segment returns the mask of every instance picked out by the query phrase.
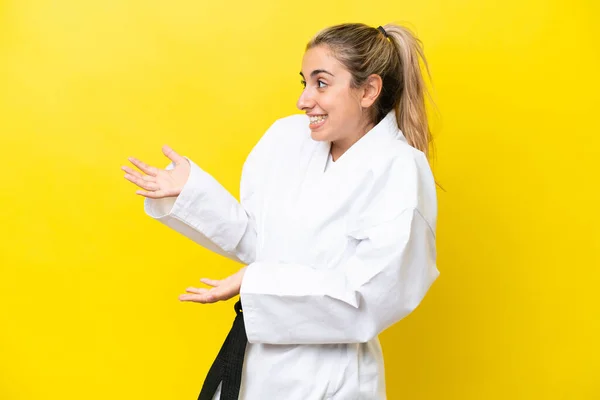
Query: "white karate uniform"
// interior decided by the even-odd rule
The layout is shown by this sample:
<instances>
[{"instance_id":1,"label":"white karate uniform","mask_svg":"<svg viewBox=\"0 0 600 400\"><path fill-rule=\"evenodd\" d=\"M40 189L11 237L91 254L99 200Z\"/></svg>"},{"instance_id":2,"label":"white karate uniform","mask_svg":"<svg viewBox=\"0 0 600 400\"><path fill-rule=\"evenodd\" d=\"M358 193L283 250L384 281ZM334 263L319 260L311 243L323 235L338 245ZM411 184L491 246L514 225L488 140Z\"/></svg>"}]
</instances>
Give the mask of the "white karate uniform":
<instances>
[{"instance_id":1,"label":"white karate uniform","mask_svg":"<svg viewBox=\"0 0 600 400\"><path fill-rule=\"evenodd\" d=\"M189 179L178 197L157 200L145 199L146 213L205 247L248 266L240 291L248 343L243 369L240 400L351 400L385 400L384 362L377 335L415 309L437 276L435 238L437 211L435 184L426 156L408 144L397 124L393 110L386 117L325 170L331 143L314 141L310 136L308 116L299 114L277 120L267 131L249 155L243 167L239 202L215 180L192 161Z\"/></svg>"}]
</instances>

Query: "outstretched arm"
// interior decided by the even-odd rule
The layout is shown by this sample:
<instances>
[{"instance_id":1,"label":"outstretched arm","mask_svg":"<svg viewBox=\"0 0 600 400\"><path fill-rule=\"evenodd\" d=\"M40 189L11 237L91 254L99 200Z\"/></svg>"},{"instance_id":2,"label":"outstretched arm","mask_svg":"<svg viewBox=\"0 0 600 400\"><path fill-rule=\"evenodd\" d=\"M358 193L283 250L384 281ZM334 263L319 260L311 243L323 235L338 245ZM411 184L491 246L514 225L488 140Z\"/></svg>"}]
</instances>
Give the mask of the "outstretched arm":
<instances>
[{"instance_id":1,"label":"outstretched arm","mask_svg":"<svg viewBox=\"0 0 600 400\"><path fill-rule=\"evenodd\" d=\"M125 178L142 188L135 193L145 197L144 207L147 214L206 248L241 263L248 263L254 260L256 234L253 223L243 208L231 194L207 173L186 157L181 156L168 146L164 145L162 151L172 162L164 170L151 166L134 157L129 158L130 162L139 168L140 172L126 166L121 168L126 172Z\"/></svg>"},{"instance_id":2,"label":"outstretched arm","mask_svg":"<svg viewBox=\"0 0 600 400\"><path fill-rule=\"evenodd\" d=\"M145 196L144 209L148 215L206 248L212 251L244 264L252 263L256 256L256 215L261 182L266 165L270 159L269 152L274 143L272 139L277 123L275 121L252 150L245 161L242 173L239 202L220 184L210 175L188 158L179 155L167 146L163 147L163 152L172 162L164 169L149 166L134 157L129 160L146 175L127 167L122 168L126 173L125 178L142 188L135 193Z\"/></svg>"},{"instance_id":3,"label":"outstretched arm","mask_svg":"<svg viewBox=\"0 0 600 400\"><path fill-rule=\"evenodd\" d=\"M144 209L148 215L206 248L216 253L241 263L247 264L255 260L256 232L254 220L250 217L242 205L216 180L192 161L187 159L191 168L189 177L178 196L156 199L148 196L144 202ZM172 163L166 169L176 168L176 164Z\"/></svg>"}]
</instances>

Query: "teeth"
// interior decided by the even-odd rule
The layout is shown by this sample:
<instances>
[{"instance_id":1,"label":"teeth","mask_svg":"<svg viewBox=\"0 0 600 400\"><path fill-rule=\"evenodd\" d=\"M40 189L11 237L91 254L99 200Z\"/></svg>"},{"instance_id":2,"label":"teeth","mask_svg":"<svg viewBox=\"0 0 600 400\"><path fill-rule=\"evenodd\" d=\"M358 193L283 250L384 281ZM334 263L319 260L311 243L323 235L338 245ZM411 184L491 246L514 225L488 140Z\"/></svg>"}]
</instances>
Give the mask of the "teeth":
<instances>
[{"instance_id":1,"label":"teeth","mask_svg":"<svg viewBox=\"0 0 600 400\"><path fill-rule=\"evenodd\" d=\"M315 123L320 122L326 119L327 117L327 115L323 115L321 116L313 116L309 117L311 123Z\"/></svg>"}]
</instances>

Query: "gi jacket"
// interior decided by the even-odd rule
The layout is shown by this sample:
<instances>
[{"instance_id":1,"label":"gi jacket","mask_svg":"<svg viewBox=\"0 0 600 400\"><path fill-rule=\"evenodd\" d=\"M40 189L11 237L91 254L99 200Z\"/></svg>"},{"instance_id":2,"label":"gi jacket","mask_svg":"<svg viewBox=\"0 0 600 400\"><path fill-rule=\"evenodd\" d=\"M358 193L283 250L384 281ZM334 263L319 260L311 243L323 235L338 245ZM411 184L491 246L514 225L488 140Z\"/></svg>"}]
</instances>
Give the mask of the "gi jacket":
<instances>
[{"instance_id":1,"label":"gi jacket","mask_svg":"<svg viewBox=\"0 0 600 400\"><path fill-rule=\"evenodd\" d=\"M407 315L417 307L438 275L435 241L437 205L434 179L425 155L408 144L397 126L395 112L391 112L325 170L331 143L314 141L311 137L307 115L294 115L277 120L267 131L250 153L243 167L239 202L213 178L192 161L189 178L178 198L144 199L147 214L205 247L248 266L240 291L248 342L244 363L240 399L257 400L385 399L384 365L378 334Z\"/></svg>"}]
</instances>

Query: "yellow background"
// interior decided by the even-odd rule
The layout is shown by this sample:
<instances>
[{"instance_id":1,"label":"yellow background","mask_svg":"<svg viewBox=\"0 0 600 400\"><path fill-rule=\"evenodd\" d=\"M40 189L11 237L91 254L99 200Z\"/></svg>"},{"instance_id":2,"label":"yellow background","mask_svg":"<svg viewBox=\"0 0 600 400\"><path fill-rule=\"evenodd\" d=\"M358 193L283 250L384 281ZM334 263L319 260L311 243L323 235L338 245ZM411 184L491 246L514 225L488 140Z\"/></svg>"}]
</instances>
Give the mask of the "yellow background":
<instances>
[{"instance_id":1,"label":"yellow background","mask_svg":"<svg viewBox=\"0 0 600 400\"><path fill-rule=\"evenodd\" d=\"M237 197L241 165L252 146L275 119L296 112L295 103L301 89L299 73L304 45L319 28L341 22L362 22L375 26L393 21L408 23L423 40L433 76L434 94L440 113L433 120L437 145L436 178L447 192L439 191L438 253L441 275L417 311L381 336L387 367L389 399L600 399L599 196L600 127L598 122L600 54L599 7L593 1L349 1L319 2L239 1L7 0L0 2L0 134L3 166L0 177L0 400L47 399L195 399L205 375L230 326L233 301L213 306L179 302L177 296L202 277L224 278L238 266L210 253L144 215L141 199L119 169L131 154L160 167L169 163L159 149L164 142L198 162Z\"/></svg>"}]
</instances>

